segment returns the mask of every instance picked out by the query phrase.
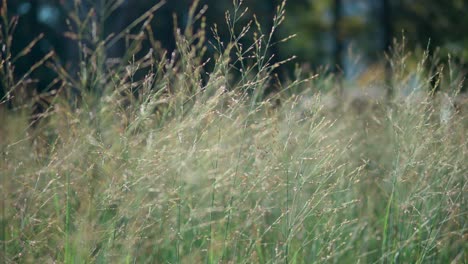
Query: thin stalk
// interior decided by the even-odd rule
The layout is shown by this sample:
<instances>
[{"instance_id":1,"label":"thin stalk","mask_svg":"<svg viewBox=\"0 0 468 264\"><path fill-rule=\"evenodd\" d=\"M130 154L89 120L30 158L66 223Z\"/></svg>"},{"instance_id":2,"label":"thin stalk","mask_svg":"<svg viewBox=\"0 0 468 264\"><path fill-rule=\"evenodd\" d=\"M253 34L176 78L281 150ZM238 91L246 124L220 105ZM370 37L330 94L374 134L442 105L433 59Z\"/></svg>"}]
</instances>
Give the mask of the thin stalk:
<instances>
[{"instance_id":1,"label":"thin stalk","mask_svg":"<svg viewBox=\"0 0 468 264\"><path fill-rule=\"evenodd\" d=\"M384 219L383 236L381 248L382 257L381 262L383 263L387 263L385 255L385 251L387 246L388 235L389 229L390 215L392 212L392 206L393 206L396 189L396 179L398 175L399 167L399 162L400 156L398 152L396 159L392 184L392 189L390 197L387 203L386 210L385 218Z\"/></svg>"},{"instance_id":2,"label":"thin stalk","mask_svg":"<svg viewBox=\"0 0 468 264\"><path fill-rule=\"evenodd\" d=\"M68 172L66 175L66 200L65 227L65 252L64 263L72 263L71 255L70 234L70 178Z\"/></svg>"},{"instance_id":3,"label":"thin stalk","mask_svg":"<svg viewBox=\"0 0 468 264\"><path fill-rule=\"evenodd\" d=\"M285 214L286 222L286 238L284 247L285 255L285 263L289 263L288 253L289 249L290 224L290 214L289 209L290 211L289 204L290 197L289 188L290 182L289 169L289 165L290 161L288 161L285 168L286 172L286 210ZM283 149L284 153L287 153L287 148L289 144L289 136L287 138ZM291 119L292 111L288 117L288 127L291 128ZM291 135L292 131L290 131L288 135Z\"/></svg>"},{"instance_id":4,"label":"thin stalk","mask_svg":"<svg viewBox=\"0 0 468 264\"><path fill-rule=\"evenodd\" d=\"M221 136L221 129L222 128L218 127L218 136L216 154L216 158L214 166L215 172L215 176L212 181L211 192L211 202L210 209L211 207L210 215L210 219L209 232L210 236L209 247L209 253L207 257L207 263L214 263L214 259L213 242L214 236L212 228L213 223L213 212L215 197L215 191L216 177L218 174L219 149L220 140Z\"/></svg>"},{"instance_id":5,"label":"thin stalk","mask_svg":"<svg viewBox=\"0 0 468 264\"><path fill-rule=\"evenodd\" d=\"M180 235L181 225L181 203L180 198L181 200L180 189L180 185L179 188L179 196L178 203L177 208L178 206L177 213L177 225L176 250L176 263L180 263L180 239L181 233Z\"/></svg>"},{"instance_id":6,"label":"thin stalk","mask_svg":"<svg viewBox=\"0 0 468 264\"><path fill-rule=\"evenodd\" d=\"M6 244L7 238L7 230L6 225L7 221L6 214L6 201L7 197L6 184L6 179L5 174L2 173L1 176L2 179L2 183L1 187L3 195L2 200L1 213L2 217L1 221L2 229L2 235L1 239L2 247L2 251L3 251L1 255L0 260L2 263L6 263L7 249L7 242ZM2 153L6 153L3 150Z\"/></svg>"},{"instance_id":7,"label":"thin stalk","mask_svg":"<svg viewBox=\"0 0 468 264\"><path fill-rule=\"evenodd\" d=\"M179 166L176 177L178 191L177 212L177 224L176 245L176 263L180 263L180 255L181 233L181 217L182 219L181 212L181 207L183 191L182 182L181 167ZM182 156L180 156L180 158L179 163L182 164ZM180 136L179 141L182 145L182 140Z\"/></svg>"},{"instance_id":8,"label":"thin stalk","mask_svg":"<svg viewBox=\"0 0 468 264\"><path fill-rule=\"evenodd\" d=\"M289 262L288 256L289 246L289 237L290 233L289 218L289 176L289 170L290 169L286 168L286 225L287 231L285 245L284 244L285 250L285 263L288 264Z\"/></svg>"},{"instance_id":9,"label":"thin stalk","mask_svg":"<svg viewBox=\"0 0 468 264\"><path fill-rule=\"evenodd\" d=\"M230 229L230 225L232 214L232 207L234 200L234 195L232 194L230 198L226 225L225 228L224 243L223 248L223 252L221 260L222 263L226 262L225 261L226 254L227 248L227 237ZM237 155L237 162L236 164L233 183L233 187L237 187L237 182L240 163L241 156L243 147L244 147L245 141L246 140L242 140ZM246 139L246 134L248 122L254 107L254 104L251 103L249 109L247 116L244 121L242 139Z\"/></svg>"}]
</instances>

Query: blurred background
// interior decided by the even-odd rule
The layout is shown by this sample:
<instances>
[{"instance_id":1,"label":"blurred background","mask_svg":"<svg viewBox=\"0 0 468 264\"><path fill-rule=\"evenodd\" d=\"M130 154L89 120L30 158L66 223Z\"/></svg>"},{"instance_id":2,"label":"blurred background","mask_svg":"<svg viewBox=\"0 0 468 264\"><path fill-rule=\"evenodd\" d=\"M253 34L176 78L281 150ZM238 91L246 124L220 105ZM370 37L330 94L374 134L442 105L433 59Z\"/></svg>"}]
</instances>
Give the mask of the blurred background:
<instances>
[{"instance_id":1,"label":"blurred background","mask_svg":"<svg viewBox=\"0 0 468 264\"><path fill-rule=\"evenodd\" d=\"M298 35L287 42L273 47L270 52L275 55L275 60L285 59L292 56L297 56L296 63L289 63L278 72L282 76L290 76L295 66L300 65L314 71L323 66L331 72L339 72L346 78L364 78L369 69L378 68L385 60L384 53L390 51L394 38L401 40L403 35L407 41L408 50L419 51L428 49L431 54L439 49L442 56L449 54L460 64L465 65L468 58L468 1L463 0L288 0L286 7L286 19L279 29L274 40L279 40L294 34ZM19 76L29 70L31 66L51 50L55 50L61 60L71 71L78 60L79 54L76 42L66 37L65 32L70 31L67 20L78 4L80 13L83 17L93 7L97 14L103 14L109 3L118 1L94 0L7 0L9 16L19 16L19 21L14 35L13 54L18 53L42 32L45 36L31 51L29 55L16 62L15 71ZM152 23L154 38L160 42L163 49L170 51L175 48L174 35L174 20L183 28L192 0L168 0L166 4L157 12ZM120 6L106 18L106 23L100 27L103 36L120 31L127 25L140 16L158 1L142 0L122 0ZM225 11L233 9L233 2L229 0L200 0L200 8L207 4L206 19L208 28L216 24L222 38L227 38L228 34L225 19ZM265 32L269 32L277 6L281 2L276 0L245 0L242 6L249 7L244 24L255 13ZM46 67L40 67L31 77L38 79L37 90L44 90L55 77L53 71ZM108 57L119 57L125 50L125 43L121 42L106 52ZM210 30L208 30L208 40L214 41Z\"/></svg>"}]
</instances>

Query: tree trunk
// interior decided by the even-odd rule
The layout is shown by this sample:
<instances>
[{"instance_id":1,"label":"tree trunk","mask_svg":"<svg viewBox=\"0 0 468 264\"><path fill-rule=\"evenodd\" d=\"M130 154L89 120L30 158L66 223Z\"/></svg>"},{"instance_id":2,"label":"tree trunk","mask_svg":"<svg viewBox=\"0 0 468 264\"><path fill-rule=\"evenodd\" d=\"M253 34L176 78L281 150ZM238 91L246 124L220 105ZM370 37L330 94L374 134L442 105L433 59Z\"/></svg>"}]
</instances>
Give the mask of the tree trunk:
<instances>
[{"instance_id":1,"label":"tree trunk","mask_svg":"<svg viewBox=\"0 0 468 264\"><path fill-rule=\"evenodd\" d=\"M335 73L339 72L342 67L342 55L344 46L343 43L343 38L341 30L342 12L342 0L334 0L333 12L334 16L333 27L333 35L335 43L334 46L334 52L333 56L334 60L334 65L333 69Z\"/></svg>"},{"instance_id":2,"label":"tree trunk","mask_svg":"<svg viewBox=\"0 0 468 264\"><path fill-rule=\"evenodd\" d=\"M390 0L382 0L381 5L381 26L383 30L382 41L383 39L383 51L387 53L390 52L392 45L393 32L392 21L392 10L390 4ZM392 80L392 71L389 60L385 62L385 74L387 90L387 95L390 99L393 93Z\"/></svg>"}]
</instances>

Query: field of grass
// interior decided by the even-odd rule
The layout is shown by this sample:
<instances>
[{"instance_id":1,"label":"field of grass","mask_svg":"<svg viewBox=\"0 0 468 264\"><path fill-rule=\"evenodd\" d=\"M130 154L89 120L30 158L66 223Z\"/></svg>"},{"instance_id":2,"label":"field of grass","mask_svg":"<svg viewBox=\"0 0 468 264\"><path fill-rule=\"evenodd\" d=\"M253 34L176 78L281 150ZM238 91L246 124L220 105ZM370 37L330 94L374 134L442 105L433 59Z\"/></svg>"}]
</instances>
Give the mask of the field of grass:
<instances>
[{"instance_id":1,"label":"field of grass","mask_svg":"<svg viewBox=\"0 0 468 264\"><path fill-rule=\"evenodd\" d=\"M237 15L242 15L242 8L231 12L232 43L214 44L213 70L207 73L202 69L207 57L204 23L193 10L193 25L201 25L199 30L190 27L176 36L179 49L171 55L154 52L138 60L124 59L121 65L105 67L102 42L83 30L83 45L90 45L88 53L83 52L78 76L73 80L57 62L51 61L64 84L40 119L30 119L30 101L17 102L24 79L10 79L9 57L2 55L2 82L13 88L10 98L4 98L0 112L0 220L0 262L5 263L465 263L467 259L467 128L466 111L454 103L463 79L452 64L445 75L438 75L441 92L432 93L432 76L425 71L425 55L415 67L396 49L392 66L392 98L377 99L364 96L375 83L358 84L323 74L296 73L297 79L276 85L277 92L264 98L263 92L276 82L272 71L279 65L271 65L268 60L269 34L252 40L252 46L242 48L236 41L249 35L234 30ZM349 98L336 90L359 89L363 97ZM142 36L146 31L153 10L142 17ZM281 23L283 10L280 6L274 27ZM16 102L13 109L6 109L6 99ZM139 49L138 37L129 50ZM78 95L72 93L70 86L79 91ZM330 97L337 103L330 107Z\"/></svg>"}]
</instances>

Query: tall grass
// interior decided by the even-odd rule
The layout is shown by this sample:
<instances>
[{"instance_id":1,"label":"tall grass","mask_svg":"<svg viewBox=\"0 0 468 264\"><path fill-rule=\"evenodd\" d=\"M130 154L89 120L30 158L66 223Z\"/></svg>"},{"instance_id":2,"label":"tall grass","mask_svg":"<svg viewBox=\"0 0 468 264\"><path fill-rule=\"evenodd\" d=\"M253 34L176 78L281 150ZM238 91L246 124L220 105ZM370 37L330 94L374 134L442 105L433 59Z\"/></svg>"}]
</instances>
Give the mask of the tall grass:
<instances>
[{"instance_id":1,"label":"tall grass","mask_svg":"<svg viewBox=\"0 0 468 264\"><path fill-rule=\"evenodd\" d=\"M176 31L177 50L167 55L148 34L153 50L139 59L132 56L140 51L145 34L152 31L149 22L159 5L143 15L132 27L142 29L129 45L129 53L116 65L106 64L105 47L114 41L100 37L87 29L100 20L93 16L73 18L78 33L73 35L82 47L79 74L73 77L55 60L45 59L56 70L63 85L53 100L53 104L32 129L27 107L1 110L0 144L1 150L1 260L7 263L45 263L54 262L77 263L284 263L460 263L466 260L466 213L467 173L466 112L452 104L462 84L462 77L452 65L449 75L437 74L446 100L431 91L432 76L425 71L426 57L422 56L420 65L411 67L404 50L396 48L393 57L393 99L379 99L364 97L352 100L330 92L321 92L340 85L324 74L307 78L298 70L298 79L278 85L280 91L269 97L262 97L263 91L274 83L273 70L282 63L272 64L268 52L272 35L284 17L284 4L279 7L272 32L262 33L260 28L238 25L245 14L240 2L235 1L234 12L226 14L231 37L230 43L222 43L214 29L215 43L207 43L202 9L192 8L187 28ZM7 52L2 54L2 77L15 86ZM203 72L207 61L206 45L213 45L215 52L209 59L215 64L211 73ZM241 46L239 40L248 37L252 30L257 32L249 47ZM330 96L340 103L332 108L328 104ZM350 82L343 84L345 90L355 85ZM2 35L2 46L9 42Z\"/></svg>"}]
</instances>

